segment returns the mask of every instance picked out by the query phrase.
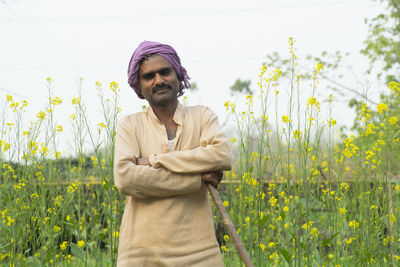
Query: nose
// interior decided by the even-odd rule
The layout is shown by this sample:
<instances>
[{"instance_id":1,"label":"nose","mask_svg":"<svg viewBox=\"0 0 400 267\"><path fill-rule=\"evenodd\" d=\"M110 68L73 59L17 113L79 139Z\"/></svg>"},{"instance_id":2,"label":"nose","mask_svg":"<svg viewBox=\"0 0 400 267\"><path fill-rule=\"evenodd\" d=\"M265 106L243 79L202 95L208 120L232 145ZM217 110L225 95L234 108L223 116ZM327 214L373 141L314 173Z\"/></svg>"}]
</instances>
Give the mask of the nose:
<instances>
[{"instance_id":1,"label":"nose","mask_svg":"<svg viewBox=\"0 0 400 267\"><path fill-rule=\"evenodd\" d=\"M164 82L164 80L162 76L158 73L156 73L155 76L155 84L158 85L163 84Z\"/></svg>"}]
</instances>

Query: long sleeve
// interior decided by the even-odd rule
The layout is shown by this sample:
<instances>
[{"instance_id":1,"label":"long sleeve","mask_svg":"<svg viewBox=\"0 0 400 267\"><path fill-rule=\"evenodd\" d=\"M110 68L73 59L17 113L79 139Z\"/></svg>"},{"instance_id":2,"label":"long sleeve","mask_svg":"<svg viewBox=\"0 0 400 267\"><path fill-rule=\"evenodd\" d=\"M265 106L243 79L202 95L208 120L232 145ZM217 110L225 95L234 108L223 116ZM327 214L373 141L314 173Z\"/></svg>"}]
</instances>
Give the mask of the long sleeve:
<instances>
[{"instance_id":1,"label":"long sleeve","mask_svg":"<svg viewBox=\"0 0 400 267\"><path fill-rule=\"evenodd\" d=\"M138 198L153 197L167 197L176 195L180 195L200 190L201 184L201 178L200 174L194 174L188 175L175 173L162 168L155 168L148 166L136 165L136 158L140 156L140 152L135 131L129 129L125 119L118 124L115 142L115 153L114 170L115 184L122 194L133 196Z\"/></svg>"},{"instance_id":2,"label":"long sleeve","mask_svg":"<svg viewBox=\"0 0 400 267\"><path fill-rule=\"evenodd\" d=\"M209 108L205 108L201 114L200 118L201 127L200 146L191 150L174 151L169 153L153 154L149 155L149 160L152 167L157 168L163 168L176 173L199 173L218 170L231 170L231 153L230 148L223 133L220 128L217 117Z\"/></svg>"}]
</instances>

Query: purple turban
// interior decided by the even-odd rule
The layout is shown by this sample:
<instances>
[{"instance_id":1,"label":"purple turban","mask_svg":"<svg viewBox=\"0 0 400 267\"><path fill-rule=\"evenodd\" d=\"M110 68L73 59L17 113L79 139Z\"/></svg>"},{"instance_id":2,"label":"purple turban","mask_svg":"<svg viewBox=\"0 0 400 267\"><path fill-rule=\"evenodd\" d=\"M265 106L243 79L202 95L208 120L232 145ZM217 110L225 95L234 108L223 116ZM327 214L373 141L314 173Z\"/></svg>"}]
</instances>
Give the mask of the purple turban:
<instances>
[{"instance_id":1,"label":"purple turban","mask_svg":"<svg viewBox=\"0 0 400 267\"><path fill-rule=\"evenodd\" d=\"M157 43L159 42L144 41L137 47L132 56L128 68L128 83L134 90L140 99L145 99L141 93L140 85L139 80L139 69L141 64L145 58L154 54L161 56L169 61L173 67L176 73L179 80L181 81L179 91L179 96L183 95L183 88L190 88L189 78L185 69L182 65L179 57L175 50L170 46L165 44Z\"/></svg>"}]
</instances>

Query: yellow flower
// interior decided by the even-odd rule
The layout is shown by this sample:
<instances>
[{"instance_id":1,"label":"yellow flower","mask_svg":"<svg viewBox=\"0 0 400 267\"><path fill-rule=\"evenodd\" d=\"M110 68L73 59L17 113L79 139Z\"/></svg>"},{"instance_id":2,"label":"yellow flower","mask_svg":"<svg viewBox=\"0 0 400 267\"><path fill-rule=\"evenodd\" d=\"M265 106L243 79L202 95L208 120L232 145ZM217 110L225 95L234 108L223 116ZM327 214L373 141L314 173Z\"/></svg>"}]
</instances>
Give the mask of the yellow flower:
<instances>
[{"instance_id":1,"label":"yellow flower","mask_svg":"<svg viewBox=\"0 0 400 267\"><path fill-rule=\"evenodd\" d=\"M237 142L236 141L236 140L233 136L230 141L233 143Z\"/></svg>"},{"instance_id":2,"label":"yellow flower","mask_svg":"<svg viewBox=\"0 0 400 267\"><path fill-rule=\"evenodd\" d=\"M8 94L6 96L7 100L5 101L9 102L13 102L13 96L12 96Z\"/></svg>"},{"instance_id":3,"label":"yellow flower","mask_svg":"<svg viewBox=\"0 0 400 267\"><path fill-rule=\"evenodd\" d=\"M343 183L340 184L340 189L342 190L346 190L347 191L349 187L349 185L348 184L343 182Z\"/></svg>"},{"instance_id":4,"label":"yellow flower","mask_svg":"<svg viewBox=\"0 0 400 267\"><path fill-rule=\"evenodd\" d=\"M53 79L51 77L47 77L49 78L46 78L46 80L49 84L52 83Z\"/></svg>"},{"instance_id":5,"label":"yellow flower","mask_svg":"<svg viewBox=\"0 0 400 267\"><path fill-rule=\"evenodd\" d=\"M301 136L302 132L297 129L293 132L293 134L295 138L299 138Z\"/></svg>"},{"instance_id":6,"label":"yellow flower","mask_svg":"<svg viewBox=\"0 0 400 267\"><path fill-rule=\"evenodd\" d=\"M271 248L275 247L276 244L274 242L270 242L268 245L269 248Z\"/></svg>"},{"instance_id":7,"label":"yellow flower","mask_svg":"<svg viewBox=\"0 0 400 267\"><path fill-rule=\"evenodd\" d=\"M224 237L223 237L225 242L227 242L229 240L229 236L228 235L224 235Z\"/></svg>"},{"instance_id":8,"label":"yellow flower","mask_svg":"<svg viewBox=\"0 0 400 267\"><path fill-rule=\"evenodd\" d=\"M321 63L317 63L317 73L318 73L322 72L320 71L323 70L323 64Z\"/></svg>"},{"instance_id":9,"label":"yellow flower","mask_svg":"<svg viewBox=\"0 0 400 267\"><path fill-rule=\"evenodd\" d=\"M224 245L222 245L221 248L222 251L225 252L229 252L230 250Z\"/></svg>"},{"instance_id":10,"label":"yellow flower","mask_svg":"<svg viewBox=\"0 0 400 267\"><path fill-rule=\"evenodd\" d=\"M98 124L98 131L100 132L102 129L107 127L106 124L105 124L101 122L99 123Z\"/></svg>"},{"instance_id":11,"label":"yellow flower","mask_svg":"<svg viewBox=\"0 0 400 267\"><path fill-rule=\"evenodd\" d=\"M5 143L3 147L3 151L5 152L10 149L10 144L9 143Z\"/></svg>"},{"instance_id":12,"label":"yellow flower","mask_svg":"<svg viewBox=\"0 0 400 267\"><path fill-rule=\"evenodd\" d=\"M261 243L259 244L261 249L263 250L261 251L265 251L266 247L263 243Z\"/></svg>"},{"instance_id":13,"label":"yellow flower","mask_svg":"<svg viewBox=\"0 0 400 267\"><path fill-rule=\"evenodd\" d=\"M68 242L66 241L64 241L60 246L61 250L66 250L68 246Z\"/></svg>"},{"instance_id":14,"label":"yellow flower","mask_svg":"<svg viewBox=\"0 0 400 267\"><path fill-rule=\"evenodd\" d=\"M63 129L64 128L60 125L58 125L55 127L56 131L61 132Z\"/></svg>"},{"instance_id":15,"label":"yellow flower","mask_svg":"<svg viewBox=\"0 0 400 267\"><path fill-rule=\"evenodd\" d=\"M282 122L287 123L288 123L292 120L288 118L290 117L286 115L283 115L282 118Z\"/></svg>"},{"instance_id":16,"label":"yellow flower","mask_svg":"<svg viewBox=\"0 0 400 267\"><path fill-rule=\"evenodd\" d=\"M259 218L262 219L263 219L264 215L264 212L260 211L258 214Z\"/></svg>"},{"instance_id":17,"label":"yellow flower","mask_svg":"<svg viewBox=\"0 0 400 267\"><path fill-rule=\"evenodd\" d=\"M319 106L320 104L316 99L315 97L310 97L307 101L307 106L316 106L314 107L318 108L321 106Z\"/></svg>"},{"instance_id":18,"label":"yellow flower","mask_svg":"<svg viewBox=\"0 0 400 267\"><path fill-rule=\"evenodd\" d=\"M278 199L273 196L269 199L268 203L269 202L272 207L276 206Z\"/></svg>"},{"instance_id":19,"label":"yellow flower","mask_svg":"<svg viewBox=\"0 0 400 267\"><path fill-rule=\"evenodd\" d=\"M355 229L359 227L359 223L356 221L354 220L349 222L349 226Z\"/></svg>"},{"instance_id":20,"label":"yellow flower","mask_svg":"<svg viewBox=\"0 0 400 267\"><path fill-rule=\"evenodd\" d=\"M117 91L119 86L117 82L113 81L110 83L110 88L114 93L116 89Z\"/></svg>"},{"instance_id":21,"label":"yellow flower","mask_svg":"<svg viewBox=\"0 0 400 267\"><path fill-rule=\"evenodd\" d=\"M307 230L311 228L311 226L315 223L313 221L309 221L308 224L306 223L302 225L302 228L305 230Z\"/></svg>"},{"instance_id":22,"label":"yellow flower","mask_svg":"<svg viewBox=\"0 0 400 267\"><path fill-rule=\"evenodd\" d=\"M342 214L346 214L347 212L348 211L344 208L339 208L339 212Z\"/></svg>"},{"instance_id":23,"label":"yellow flower","mask_svg":"<svg viewBox=\"0 0 400 267\"><path fill-rule=\"evenodd\" d=\"M74 97L72 100L72 104L75 105L80 103L81 101L80 97Z\"/></svg>"},{"instance_id":24,"label":"yellow flower","mask_svg":"<svg viewBox=\"0 0 400 267\"><path fill-rule=\"evenodd\" d=\"M317 228L313 227L315 228L312 228L310 232L311 232L312 236L317 237L318 237L319 232Z\"/></svg>"},{"instance_id":25,"label":"yellow flower","mask_svg":"<svg viewBox=\"0 0 400 267\"><path fill-rule=\"evenodd\" d=\"M377 105L377 109L379 114L381 114L385 111L388 111L388 108L386 104L382 103L381 103Z\"/></svg>"},{"instance_id":26,"label":"yellow flower","mask_svg":"<svg viewBox=\"0 0 400 267\"><path fill-rule=\"evenodd\" d=\"M398 122L398 119L395 117L391 117L390 119L389 117L389 122L392 126Z\"/></svg>"},{"instance_id":27,"label":"yellow flower","mask_svg":"<svg viewBox=\"0 0 400 267\"><path fill-rule=\"evenodd\" d=\"M55 233L59 232L61 230L61 226L60 228L59 226L55 225L53 230L54 230Z\"/></svg>"},{"instance_id":28,"label":"yellow flower","mask_svg":"<svg viewBox=\"0 0 400 267\"><path fill-rule=\"evenodd\" d=\"M279 259L279 254L276 252L272 253L274 254L269 255L269 259L274 260L275 263L278 263Z\"/></svg>"},{"instance_id":29,"label":"yellow flower","mask_svg":"<svg viewBox=\"0 0 400 267\"><path fill-rule=\"evenodd\" d=\"M7 216L7 225L10 226L15 223L15 220L13 219L9 216Z\"/></svg>"},{"instance_id":30,"label":"yellow flower","mask_svg":"<svg viewBox=\"0 0 400 267\"><path fill-rule=\"evenodd\" d=\"M59 159L61 158L61 152L57 151L55 152L54 153L54 158Z\"/></svg>"},{"instance_id":31,"label":"yellow flower","mask_svg":"<svg viewBox=\"0 0 400 267\"><path fill-rule=\"evenodd\" d=\"M113 237L119 238L117 237L119 237L119 233L120 232L117 231L113 232Z\"/></svg>"},{"instance_id":32,"label":"yellow flower","mask_svg":"<svg viewBox=\"0 0 400 267\"><path fill-rule=\"evenodd\" d=\"M329 126L333 126L336 125L336 120L332 118L328 120L328 124Z\"/></svg>"},{"instance_id":33,"label":"yellow flower","mask_svg":"<svg viewBox=\"0 0 400 267\"><path fill-rule=\"evenodd\" d=\"M77 242L77 246L81 248L82 247L86 244L85 243L83 240L81 240Z\"/></svg>"},{"instance_id":34,"label":"yellow flower","mask_svg":"<svg viewBox=\"0 0 400 267\"><path fill-rule=\"evenodd\" d=\"M390 223L394 223L396 220L396 218L394 214L392 213L390 213L389 217L389 221Z\"/></svg>"},{"instance_id":35,"label":"yellow flower","mask_svg":"<svg viewBox=\"0 0 400 267\"><path fill-rule=\"evenodd\" d=\"M224 201L223 204L223 206L228 207L229 205L229 201Z\"/></svg>"},{"instance_id":36,"label":"yellow flower","mask_svg":"<svg viewBox=\"0 0 400 267\"><path fill-rule=\"evenodd\" d=\"M41 111L35 116L41 120L45 119L46 115L43 111Z\"/></svg>"},{"instance_id":37,"label":"yellow flower","mask_svg":"<svg viewBox=\"0 0 400 267\"><path fill-rule=\"evenodd\" d=\"M372 158L375 154L373 151L368 150L367 152L366 150L366 155L365 159L368 160Z\"/></svg>"},{"instance_id":38,"label":"yellow flower","mask_svg":"<svg viewBox=\"0 0 400 267\"><path fill-rule=\"evenodd\" d=\"M58 105L59 105L63 102L62 101L59 97L54 97L56 98L50 98L50 103L55 106Z\"/></svg>"}]
</instances>

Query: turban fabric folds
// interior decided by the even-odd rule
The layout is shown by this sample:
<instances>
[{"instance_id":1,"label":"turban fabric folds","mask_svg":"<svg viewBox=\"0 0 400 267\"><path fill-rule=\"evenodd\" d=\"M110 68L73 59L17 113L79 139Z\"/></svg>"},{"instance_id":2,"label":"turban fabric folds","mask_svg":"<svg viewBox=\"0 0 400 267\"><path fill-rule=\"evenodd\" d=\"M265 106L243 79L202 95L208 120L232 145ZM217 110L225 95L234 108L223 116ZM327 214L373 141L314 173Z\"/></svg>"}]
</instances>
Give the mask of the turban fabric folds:
<instances>
[{"instance_id":1,"label":"turban fabric folds","mask_svg":"<svg viewBox=\"0 0 400 267\"><path fill-rule=\"evenodd\" d=\"M182 65L179 57L175 50L170 46L165 44L157 43L159 42L144 41L137 47L132 56L128 68L128 82L131 88L133 88L139 98L144 99L143 94L142 96L140 87L139 78L139 69L141 64L145 58L150 56L156 54L168 60L173 67L176 73L179 80L181 81L179 91L179 96L183 95L183 89L186 88L186 89L191 87L188 76L186 70Z\"/></svg>"}]
</instances>

